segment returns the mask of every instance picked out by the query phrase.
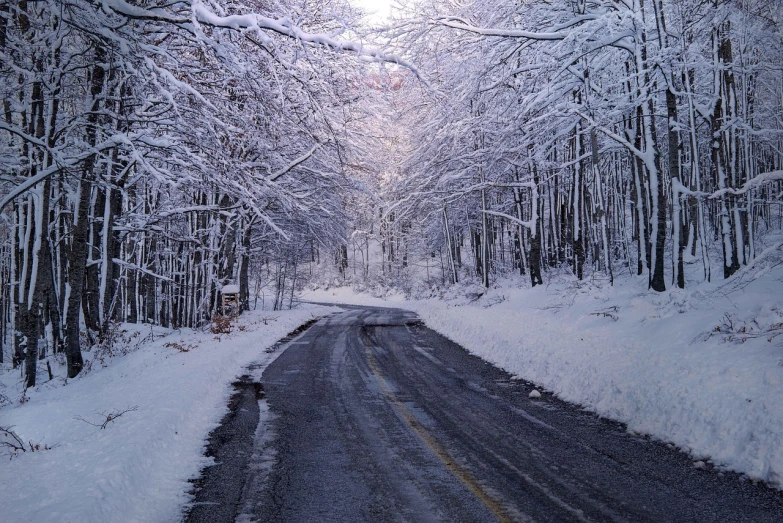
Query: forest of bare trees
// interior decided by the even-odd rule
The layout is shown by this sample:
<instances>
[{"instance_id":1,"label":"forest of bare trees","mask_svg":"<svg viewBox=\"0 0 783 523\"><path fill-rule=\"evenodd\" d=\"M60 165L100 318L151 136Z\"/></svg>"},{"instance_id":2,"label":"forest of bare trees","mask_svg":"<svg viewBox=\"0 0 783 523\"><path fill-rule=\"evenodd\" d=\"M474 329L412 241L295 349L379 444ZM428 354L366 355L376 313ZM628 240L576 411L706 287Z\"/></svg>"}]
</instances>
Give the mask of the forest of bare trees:
<instances>
[{"instance_id":1,"label":"forest of bare trees","mask_svg":"<svg viewBox=\"0 0 783 523\"><path fill-rule=\"evenodd\" d=\"M356 102L357 61L399 61L340 38L343 21L354 15L346 3L267 5L263 2L171 2L159 8L156 2L52 0L0 2L0 95L3 105L0 126L0 231L2 286L0 326L0 360L9 353L14 367L23 364L28 387L36 383L36 359L63 352L71 378L83 368L81 349L95 343L116 322L146 322L173 328L200 326L216 312L222 285L238 283L243 309L263 279L271 282L274 305L280 307L297 276L297 262L315 260L318 250L346 236L341 189L351 185L343 173L346 107Z\"/></svg>"},{"instance_id":2,"label":"forest of bare trees","mask_svg":"<svg viewBox=\"0 0 783 523\"><path fill-rule=\"evenodd\" d=\"M83 368L81 351L103 337L115 322L150 323L172 328L201 326L217 313L222 285L238 284L243 309L263 294L276 309L292 302L297 281L324 263L357 280L371 281L370 260L378 254L384 284L394 285L420 274L437 287L473 278L487 286L515 272L539 286L552 271L612 281L621 273L640 277L655 292L732 275L755 259L783 229L783 6L775 0L454 0L401 2L388 26L373 37L394 52L372 51L350 26L357 13L344 1L199 1L45 0L0 2L0 274L0 353L24 368L27 385L35 384L38 359L63 354L72 378Z\"/></svg>"},{"instance_id":3,"label":"forest of bare trees","mask_svg":"<svg viewBox=\"0 0 783 523\"><path fill-rule=\"evenodd\" d=\"M569 0L506 2L475 1L415 3L402 11L391 35L427 73L438 94L411 88L398 103L411 131L409 155L401 161L400 182L389 199L398 237L424 244L423 251L441 251L446 279L456 283L461 271L488 284L500 275L519 270L536 286L548 270L567 270L580 280L588 273L611 281L620 271L646 276L651 290L687 286L685 266L692 264L691 279L727 278L752 261L781 227L783 164L783 6L772 0L603 0L599 1Z\"/></svg>"}]
</instances>

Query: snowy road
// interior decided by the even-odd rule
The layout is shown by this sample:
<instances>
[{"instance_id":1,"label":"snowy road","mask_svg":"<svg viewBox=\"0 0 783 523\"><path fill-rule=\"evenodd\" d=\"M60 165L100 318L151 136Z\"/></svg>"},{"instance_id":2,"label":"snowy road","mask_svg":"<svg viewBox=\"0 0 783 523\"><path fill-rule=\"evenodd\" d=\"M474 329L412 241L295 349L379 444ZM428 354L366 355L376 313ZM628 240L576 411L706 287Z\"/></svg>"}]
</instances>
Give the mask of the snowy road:
<instances>
[{"instance_id":1,"label":"snowy road","mask_svg":"<svg viewBox=\"0 0 783 523\"><path fill-rule=\"evenodd\" d=\"M352 308L319 322L290 344L262 375L266 401L261 403L266 430L256 435L255 455L237 475L244 476L244 490L234 512L240 521L601 521L782 521L783 495L730 474L695 468L691 458L666 446L627 433L620 424L605 421L544 394L540 399L529 399L531 387L475 357L418 322L414 314L394 309Z\"/></svg>"}]
</instances>

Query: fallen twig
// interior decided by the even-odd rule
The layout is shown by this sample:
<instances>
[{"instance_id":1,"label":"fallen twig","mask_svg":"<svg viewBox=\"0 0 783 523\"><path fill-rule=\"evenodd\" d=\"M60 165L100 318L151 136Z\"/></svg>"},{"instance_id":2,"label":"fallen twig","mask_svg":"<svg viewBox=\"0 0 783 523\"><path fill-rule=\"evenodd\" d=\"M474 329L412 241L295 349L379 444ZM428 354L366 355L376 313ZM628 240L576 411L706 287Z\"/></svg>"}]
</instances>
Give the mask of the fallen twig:
<instances>
[{"instance_id":1,"label":"fallen twig","mask_svg":"<svg viewBox=\"0 0 783 523\"><path fill-rule=\"evenodd\" d=\"M609 306L611 307L597 311L589 313L591 315L602 317L606 317L610 318L614 321L618 321L618 316L614 313L618 313L618 306Z\"/></svg>"},{"instance_id":2,"label":"fallen twig","mask_svg":"<svg viewBox=\"0 0 783 523\"><path fill-rule=\"evenodd\" d=\"M25 448L24 443L18 435L13 431L11 427L4 427L0 426L0 436L3 436L3 438L0 442L0 446L4 447L9 448L15 452L21 451L26 452Z\"/></svg>"},{"instance_id":3,"label":"fallen twig","mask_svg":"<svg viewBox=\"0 0 783 523\"><path fill-rule=\"evenodd\" d=\"M82 421L88 424L96 427L100 427L100 429L105 429L108 424L112 422L126 413L131 412L138 410L138 406L134 406L121 411L116 410L109 413L99 413L107 418L101 423L95 423L85 419L79 416L76 416L75 419Z\"/></svg>"}]
</instances>

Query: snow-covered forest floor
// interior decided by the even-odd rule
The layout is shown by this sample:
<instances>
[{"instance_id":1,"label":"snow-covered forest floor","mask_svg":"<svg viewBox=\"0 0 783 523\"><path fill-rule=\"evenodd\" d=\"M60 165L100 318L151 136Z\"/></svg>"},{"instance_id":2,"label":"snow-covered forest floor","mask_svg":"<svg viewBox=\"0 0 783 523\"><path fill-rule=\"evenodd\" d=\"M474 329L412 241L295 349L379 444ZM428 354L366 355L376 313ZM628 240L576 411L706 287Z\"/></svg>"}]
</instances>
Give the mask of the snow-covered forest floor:
<instances>
[{"instance_id":1,"label":"snow-covered forest floor","mask_svg":"<svg viewBox=\"0 0 783 523\"><path fill-rule=\"evenodd\" d=\"M207 329L175 331L147 325L122 324L112 347L84 353L90 369L71 380L65 380L65 365L54 364L54 378L23 394L24 384L19 371L3 368L0 374L0 396L5 403L0 407L0 427L10 428L22 441L26 451L15 451L4 443L19 445L8 432L0 436L0 483L10 487L0 489L1 521L38 521L175 521L188 499L189 483L210 460L203 456L207 436L226 413L232 383L250 363L260 363L260 371L280 354L264 352L275 342L310 319L330 313L330 308L304 305L292 311L257 311L245 313L232 327L230 334L214 334ZM101 429L108 416L122 413Z\"/></svg>"},{"instance_id":2,"label":"snow-covered forest floor","mask_svg":"<svg viewBox=\"0 0 783 523\"><path fill-rule=\"evenodd\" d=\"M354 292L349 286L308 291L303 300L394 306L415 310L426 324L485 359L567 401L578 404L605 417L628 423L629 430L667 441L692 454L696 466L714 466L740 472L780 488L783 471L783 303L783 247L776 243L733 279L692 285L684 291L676 288L660 293L645 290L644 277L618 276L613 286L604 280L577 281L572 277L552 278L548 285L530 288L526 280L503 281L486 291L479 285L457 285L439 298L405 301L403 296L393 294L380 298ZM691 266L694 275L701 267Z\"/></svg>"}]
</instances>

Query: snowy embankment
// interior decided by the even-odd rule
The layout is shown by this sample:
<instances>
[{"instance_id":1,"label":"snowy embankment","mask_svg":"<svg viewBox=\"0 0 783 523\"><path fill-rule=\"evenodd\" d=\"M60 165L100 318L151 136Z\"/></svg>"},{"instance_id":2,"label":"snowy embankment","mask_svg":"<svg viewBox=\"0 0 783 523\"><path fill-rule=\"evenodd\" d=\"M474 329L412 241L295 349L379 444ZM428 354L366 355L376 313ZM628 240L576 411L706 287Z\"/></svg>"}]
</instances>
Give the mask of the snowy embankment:
<instances>
[{"instance_id":1,"label":"snowy embankment","mask_svg":"<svg viewBox=\"0 0 783 523\"><path fill-rule=\"evenodd\" d=\"M22 404L19 372L7 370L0 376L0 392L13 402L0 409L0 427L11 427L23 442L41 450L12 453L0 446L0 508L0 520L45 522L178 521L189 498L190 480L211 461L203 457L207 436L226 413L232 383L252 361L268 365L280 352L266 353L265 349L308 320L331 312L329 307L304 306L292 311L246 313L228 334L216 335L208 331L170 331L141 325L137 335L125 332L111 349L115 354L132 351L123 356L97 358L98 352L84 354L92 368L66 384L61 376L27 393ZM127 411L101 429L109 414ZM54 373L63 375L59 364ZM137 326L124 325L129 330Z\"/></svg>"},{"instance_id":2,"label":"snowy embankment","mask_svg":"<svg viewBox=\"0 0 783 523\"><path fill-rule=\"evenodd\" d=\"M343 289L310 292L305 298L315 301L339 301L407 308L417 311L426 324L483 358L571 402L579 404L603 416L627 423L630 430L671 442L700 459L780 487L783 470L783 297L783 253L780 247L727 282L696 285L685 291L677 289L661 293L642 291L645 282L627 276L611 286L607 283L564 281L537 288L496 288L480 296L482 288L456 289L442 299L406 302L351 296Z\"/></svg>"}]
</instances>

